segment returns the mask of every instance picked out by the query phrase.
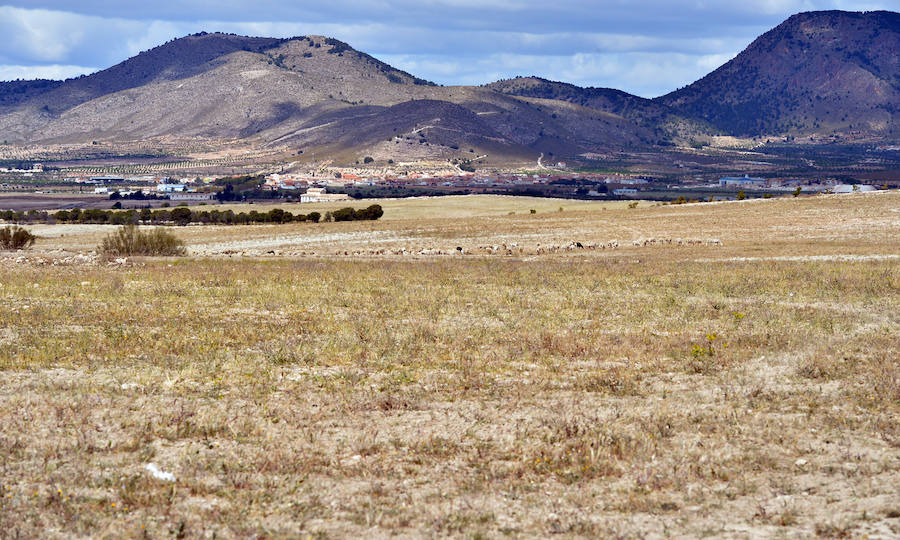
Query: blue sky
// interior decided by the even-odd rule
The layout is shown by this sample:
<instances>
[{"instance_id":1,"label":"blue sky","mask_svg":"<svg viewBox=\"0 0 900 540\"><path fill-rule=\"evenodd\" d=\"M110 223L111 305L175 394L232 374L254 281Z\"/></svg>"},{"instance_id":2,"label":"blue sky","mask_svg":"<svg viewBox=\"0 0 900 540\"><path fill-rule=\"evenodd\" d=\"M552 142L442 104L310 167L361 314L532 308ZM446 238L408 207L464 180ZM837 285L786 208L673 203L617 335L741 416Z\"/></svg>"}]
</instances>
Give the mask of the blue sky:
<instances>
[{"instance_id":1,"label":"blue sky","mask_svg":"<svg viewBox=\"0 0 900 540\"><path fill-rule=\"evenodd\" d=\"M64 78L103 69L171 39L202 30L277 37L318 34L336 37L399 68L441 84L481 84L518 75L535 75L585 86L613 87L647 97L660 95L696 80L736 55L760 34L797 12L828 9L859 11L882 9L900 11L900 0L571 0L337 0L291 3L275 0L221 0L213 4L205 0L126 2L119 0L10 0L0 6L0 81L21 78Z\"/></svg>"}]
</instances>

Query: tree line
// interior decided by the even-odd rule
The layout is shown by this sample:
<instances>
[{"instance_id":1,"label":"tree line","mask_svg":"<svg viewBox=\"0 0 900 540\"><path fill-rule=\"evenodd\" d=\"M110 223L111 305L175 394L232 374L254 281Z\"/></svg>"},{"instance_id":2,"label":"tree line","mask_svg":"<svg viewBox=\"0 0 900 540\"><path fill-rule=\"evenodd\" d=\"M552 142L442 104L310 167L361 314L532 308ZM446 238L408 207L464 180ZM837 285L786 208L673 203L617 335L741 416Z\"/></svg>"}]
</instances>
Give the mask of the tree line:
<instances>
[{"instance_id":1,"label":"tree line","mask_svg":"<svg viewBox=\"0 0 900 540\"><path fill-rule=\"evenodd\" d=\"M64 223L125 225L129 224L186 225L191 223L232 225L243 224L302 222L377 220L384 214L381 206L376 204L363 209L356 209L348 207L322 214L315 211L308 214L296 214L277 208L264 212L253 211L236 213L231 210L219 210L199 211L184 207L154 210L150 208L122 210L86 209L58 210L54 213L33 210L24 212L10 210L0 211L0 220L15 223Z\"/></svg>"}]
</instances>

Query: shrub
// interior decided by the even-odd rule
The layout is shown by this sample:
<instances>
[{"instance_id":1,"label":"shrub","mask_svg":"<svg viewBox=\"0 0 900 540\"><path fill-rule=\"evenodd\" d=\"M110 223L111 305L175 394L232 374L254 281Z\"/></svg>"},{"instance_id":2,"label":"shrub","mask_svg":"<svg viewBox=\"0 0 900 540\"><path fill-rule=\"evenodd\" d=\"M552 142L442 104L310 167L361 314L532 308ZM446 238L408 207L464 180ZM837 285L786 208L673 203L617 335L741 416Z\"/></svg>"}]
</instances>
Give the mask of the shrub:
<instances>
[{"instance_id":1,"label":"shrub","mask_svg":"<svg viewBox=\"0 0 900 540\"><path fill-rule=\"evenodd\" d=\"M8 226L0 229L0 249L9 250L14 250L25 249L31 246L35 240L35 236L31 234L28 230L18 226Z\"/></svg>"},{"instance_id":2,"label":"shrub","mask_svg":"<svg viewBox=\"0 0 900 540\"><path fill-rule=\"evenodd\" d=\"M383 210L380 205L374 204L364 209L356 210L351 207L346 207L330 212L331 219L326 219L326 221L336 221L376 220L383 216Z\"/></svg>"},{"instance_id":3,"label":"shrub","mask_svg":"<svg viewBox=\"0 0 900 540\"><path fill-rule=\"evenodd\" d=\"M356 211L356 219L365 220L376 220L383 216L384 212L381 206L377 204L373 204L373 205L361 210Z\"/></svg>"},{"instance_id":4,"label":"shrub","mask_svg":"<svg viewBox=\"0 0 900 540\"><path fill-rule=\"evenodd\" d=\"M738 191L737 196L736 195L737 200L744 200L746 199L746 195L744 191L743 190L739 190L741 191Z\"/></svg>"},{"instance_id":5,"label":"shrub","mask_svg":"<svg viewBox=\"0 0 900 540\"><path fill-rule=\"evenodd\" d=\"M120 256L143 255L178 256L184 256L186 252L183 241L172 234L159 228L154 229L149 232L144 232L135 225L131 224L123 226L103 239L98 249L102 254Z\"/></svg>"}]
</instances>

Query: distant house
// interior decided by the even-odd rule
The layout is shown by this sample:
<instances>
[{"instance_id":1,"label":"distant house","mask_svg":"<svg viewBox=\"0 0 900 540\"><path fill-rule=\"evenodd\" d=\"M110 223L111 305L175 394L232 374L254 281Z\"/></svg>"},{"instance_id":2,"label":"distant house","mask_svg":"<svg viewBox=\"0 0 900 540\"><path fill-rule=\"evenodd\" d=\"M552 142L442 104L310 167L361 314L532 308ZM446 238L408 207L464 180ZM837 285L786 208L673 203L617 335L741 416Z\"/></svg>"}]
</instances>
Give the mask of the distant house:
<instances>
[{"instance_id":1,"label":"distant house","mask_svg":"<svg viewBox=\"0 0 900 540\"><path fill-rule=\"evenodd\" d=\"M349 196L345 194L330 194L326 192L325 188L309 188L306 193L300 195L300 203L315 202L324 202L345 200L349 199Z\"/></svg>"},{"instance_id":2,"label":"distant house","mask_svg":"<svg viewBox=\"0 0 900 540\"><path fill-rule=\"evenodd\" d=\"M638 194L638 190L633 188L618 188L613 190L613 194L617 196L630 196Z\"/></svg>"},{"instance_id":3,"label":"distant house","mask_svg":"<svg viewBox=\"0 0 900 540\"><path fill-rule=\"evenodd\" d=\"M115 176L92 176L89 180L93 183L120 183L125 181L125 177Z\"/></svg>"},{"instance_id":4,"label":"distant house","mask_svg":"<svg viewBox=\"0 0 900 540\"><path fill-rule=\"evenodd\" d=\"M741 186L765 185L767 181L763 178L745 176L743 177L726 177L720 178L719 183L720 187Z\"/></svg>"},{"instance_id":5,"label":"distant house","mask_svg":"<svg viewBox=\"0 0 900 540\"><path fill-rule=\"evenodd\" d=\"M183 184L176 184L162 183L157 185L157 192L161 193L165 193L182 192L186 190L186 186Z\"/></svg>"}]
</instances>

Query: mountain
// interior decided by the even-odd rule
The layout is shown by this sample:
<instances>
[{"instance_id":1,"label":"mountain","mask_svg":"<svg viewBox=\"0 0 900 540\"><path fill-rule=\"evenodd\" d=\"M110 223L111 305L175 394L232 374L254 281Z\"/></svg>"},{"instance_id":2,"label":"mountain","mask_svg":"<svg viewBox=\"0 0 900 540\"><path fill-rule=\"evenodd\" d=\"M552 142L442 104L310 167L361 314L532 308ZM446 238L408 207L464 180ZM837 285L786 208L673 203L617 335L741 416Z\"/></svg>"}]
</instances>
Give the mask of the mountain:
<instances>
[{"instance_id":1,"label":"mountain","mask_svg":"<svg viewBox=\"0 0 900 540\"><path fill-rule=\"evenodd\" d=\"M620 113L619 108L535 95L518 95L492 87L441 87L395 68L334 39L318 36L302 36L288 39L252 38L223 34L197 34L166 43L101 72L59 83L6 83L0 86L0 128L9 140L36 142L81 142L87 140L129 140L165 135L252 139L264 144L280 144L319 149L320 154L356 160L361 153L390 155L402 159L432 159L469 158L474 152L500 158L535 160L539 154L573 155L602 148L652 145L666 140L660 127Z\"/></svg>"},{"instance_id":2,"label":"mountain","mask_svg":"<svg viewBox=\"0 0 900 540\"><path fill-rule=\"evenodd\" d=\"M280 144L319 149L320 154L354 160L362 153L379 154L404 159L446 159L471 156L476 151L496 157L533 160L542 152L571 155L609 145L654 143L654 132L617 115L558 100L533 99L506 95L488 88L438 86L390 66L339 41L319 36L303 36L289 39L253 38L221 34L197 34L169 42L96 74L56 84L9 83L0 89L0 127L10 140L39 141L127 140L166 135L253 139L263 144Z\"/></svg>"},{"instance_id":3,"label":"mountain","mask_svg":"<svg viewBox=\"0 0 900 540\"><path fill-rule=\"evenodd\" d=\"M0 84L0 130L10 142L132 141L161 136L237 140L297 151L315 150L321 158L353 162L367 155L386 160L431 160L468 159L485 154L493 161L535 161L540 154L570 158L581 154L686 143L696 135L718 133L741 136L852 133L865 137L890 138L899 126L900 80L900 13L815 12L796 15L756 40L736 58L694 84L652 101L609 88L584 88L534 77L520 77L480 86L438 86L389 65L338 40L320 36L301 36L285 39L201 33L170 41L100 72L65 81L16 81Z\"/></svg>"},{"instance_id":4,"label":"mountain","mask_svg":"<svg viewBox=\"0 0 900 540\"><path fill-rule=\"evenodd\" d=\"M724 133L747 136L775 134L824 134L855 131L873 136L890 136L900 131L900 13L882 11L861 13L827 11L798 14L761 36L735 58L697 82L655 100L684 115L705 120Z\"/></svg>"}]
</instances>

